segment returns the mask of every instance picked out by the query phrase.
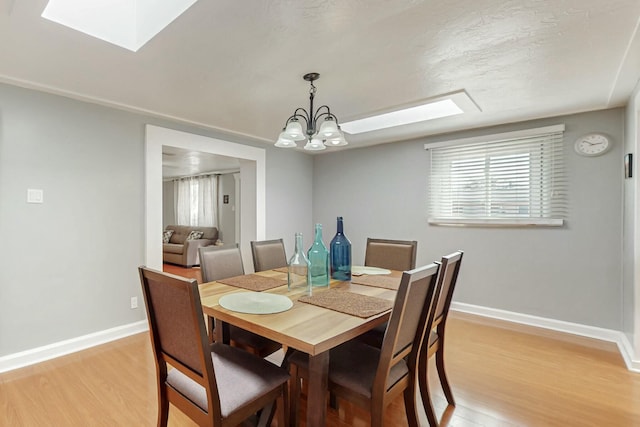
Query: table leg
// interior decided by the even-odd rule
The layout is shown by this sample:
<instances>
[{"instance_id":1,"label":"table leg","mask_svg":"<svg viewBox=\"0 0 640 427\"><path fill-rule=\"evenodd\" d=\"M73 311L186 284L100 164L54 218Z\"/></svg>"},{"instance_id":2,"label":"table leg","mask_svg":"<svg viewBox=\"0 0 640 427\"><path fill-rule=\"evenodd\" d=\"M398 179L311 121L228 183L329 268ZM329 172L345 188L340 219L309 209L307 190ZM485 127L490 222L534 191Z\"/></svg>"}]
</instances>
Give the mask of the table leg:
<instances>
[{"instance_id":1,"label":"table leg","mask_svg":"<svg viewBox=\"0 0 640 427\"><path fill-rule=\"evenodd\" d=\"M326 415L326 395L328 384L329 350L314 356L309 355L309 372L307 398L307 427L324 427Z\"/></svg>"},{"instance_id":2,"label":"table leg","mask_svg":"<svg viewBox=\"0 0 640 427\"><path fill-rule=\"evenodd\" d=\"M215 329L214 327L215 341L218 342L228 344L230 343L229 324L220 320L216 318L215 321Z\"/></svg>"}]
</instances>

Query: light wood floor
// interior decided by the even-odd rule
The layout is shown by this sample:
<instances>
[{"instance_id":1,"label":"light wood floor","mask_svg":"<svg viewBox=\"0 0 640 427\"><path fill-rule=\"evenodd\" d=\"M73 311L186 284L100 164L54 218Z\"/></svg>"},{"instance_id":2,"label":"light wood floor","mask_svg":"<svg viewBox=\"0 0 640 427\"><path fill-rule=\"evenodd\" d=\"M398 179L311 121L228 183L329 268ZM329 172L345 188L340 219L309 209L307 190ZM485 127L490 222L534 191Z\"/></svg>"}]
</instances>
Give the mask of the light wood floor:
<instances>
[{"instance_id":1,"label":"light wood floor","mask_svg":"<svg viewBox=\"0 0 640 427\"><path fill-rule=\"evenodd\" d=\"M432 361L431 387L434 392L434 404L444 426L456 427L473 426L594 426L640 426L640 375L628 371L614 344L452 313L448 326L446 357L449 376L457 403L456 407L447 408ZM156 397L155 370L147 333L133 336L81 352L0 375L0 426L60 426L64 427L107 426L156 426ZM368 426L368 416L364 411L340 400L340 411L328 410L327 425L331 427ZM386 426L405 426L404 406L401 396L386 410ZM175 427L190 427L194 424L177 410L171 408L169 425ZM189 274L199 274L199 269L191 269ZM426 417L422 414L422 424L426 426Z\"/></svg>"}]
</instances>

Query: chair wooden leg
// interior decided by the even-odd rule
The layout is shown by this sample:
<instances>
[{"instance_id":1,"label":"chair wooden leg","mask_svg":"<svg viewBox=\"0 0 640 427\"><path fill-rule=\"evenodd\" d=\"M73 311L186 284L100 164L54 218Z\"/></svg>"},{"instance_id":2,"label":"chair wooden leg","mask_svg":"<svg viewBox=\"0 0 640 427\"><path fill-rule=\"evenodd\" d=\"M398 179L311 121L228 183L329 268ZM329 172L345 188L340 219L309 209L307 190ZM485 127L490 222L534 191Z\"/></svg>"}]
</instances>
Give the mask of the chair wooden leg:
<instances>
[{"instance_id":1,"label":"chair wooden leg","mask_svg":"<svg viewBox=\"0 0 640 427\"><path fill-rule=\"evenodd\" d=\"M166 395L166 391L162 391L159 393L158 410L158 418L157 423L158 427L167 427L168 423L169 409L169 403L168 399Z\"/></svg>"},{"instance_id":2,"label":"chair wooden leg","mask_svg":"<svg viewBox=\"0 0 640 427\"><path fill-rule=\"evenodd\" d=\"M444 362L444 340L441 340L438 349L435 354L436 360L436 365L438 374L442 388L448 403L453 406L455 406L455 400L446 374Z\"/></svg>"},{"instance_id":3,"label":"chair wooden leg","mask_svg":"<svg viewBox=\"0 0 640 427\"><path fill-rule=\"evenodd\" d=\"M274 405L278 405L275 401L271 402L259 411L259 417L257 427L270 427L273 417L274 409Z\"/></svg>"},{"instance_id":4,"label":"chair wooden leg","mask_svg":"<svg viewBox=\"0 0 640 427\"><path fill-rule=\"evenodd\" d=\"M215 342L215 334L214 330L215 326L215 320L214 318L210 316L206 316L207 320L207 325L209 341L211 343Z\"/></svg>"},{"instance_id":5,"label":"chair wooden leg","mask_svg":"<svg viewBox=\"0 0 640 427\"><path fill-rule=\"evenodd\" d=\"M438 420L435 414L435 411L431 402L428 381L428 354L426 349L421 351L419 358L418 369L418 380L422 402L430 426L438 426L439 424Z\"/></svg>"},{"instance_id":6,"label":"chair wooden leg","mask_svg":"<svg viewBox=\"0 0 640 427\"><path fill-rule=\"evenodd\" d=\"M282 394L278 397L276 401L270 403L261 410L257 425L257 427L270 427L275 413L277 422L278 427L282 426L286 427L288 426L287 413L287 386L285 383L282 387Z\"/></svg>"},{"instance_id":7,"label":"chair wooden leg","mask_svg":"<svg viewBox=\"0 0 640 427\"><path fill-rule=\"evenodd\" d=\"M383 427L384 413L384 409L381 404L372 404L371 407L371 424L370 422L371 427Z\"/></svg>"},{"instance_id":8,"label":"chair wooden leg","mask_svg":"<svg viewBox=\"0 0 640 427\"><path fill-rule=\"evenodd\" d=\"M436 416L434 408L431 401L430 397L427 392L426 396L423 393L422 398L423 404L429 425L432 427L436 427L439 426L439 422Z\"/></svg>"},{"instance_id":9,"label":"chair wooden leg","mask_svg":"<svg viewBox=\"0 0 640 427\"><path fill-rule=\"evenodd\" d=\"M416 386L415 382L411 382L409 386L403 391L406 415L409 427L419 427L419 420L417 408L416 403L416 399L415 392Z\"/></svg>"},{"instance_id":10,"label":"chair wooden leg","mask_svg":"<svg viewBox=\"0 0 640 427\"><path fill-rule=\"evenodd\" d=\"M284 384L282 387L283 391L283 396L279 399L277 403L278 407L278 426L288 427L290 424L289 419L288 406L289 402L288 389L288 384Z\"/></svg>"},{"instance_id":11,"label":"chair wooden leg","mask_svg":"<svg viewBox=\"0 0 640 427\"><path fill-rule=\"evenodd\" d=\"M295 364L291 364L289 368L290 375L290 379L289 384L290 384L289 395L289 422L292 427L298 427L298 418L299 407L301 395L301 390L300 379L298 375L298 368Z\"/></svg>"},{"instance_id":12,"label":"chair wooden leg","mask_svg":"<svg viewBox=\"0 0 640 427\"><path fill-rule=\"evenodd\" d=\"M333 392L330 392L329 397L329 406L333 409L337 411L339 409L338 406L338 400L336 396Z\"/></svg>"}]
</instances>

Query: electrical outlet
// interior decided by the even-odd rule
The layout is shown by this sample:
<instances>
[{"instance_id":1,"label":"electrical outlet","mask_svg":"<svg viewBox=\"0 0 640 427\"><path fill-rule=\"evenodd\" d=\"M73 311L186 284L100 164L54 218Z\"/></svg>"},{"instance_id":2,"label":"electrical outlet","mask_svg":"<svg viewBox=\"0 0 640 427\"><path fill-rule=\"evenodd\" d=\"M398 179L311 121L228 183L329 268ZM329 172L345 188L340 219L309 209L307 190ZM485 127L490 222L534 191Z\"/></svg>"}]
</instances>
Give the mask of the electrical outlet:
<instances>
[{"instance_id":1,"label":"electrical outlet","mask_svg":"<svg viewBox=\"0 0 640 427\"><path fill-rule=\"evenodd\" d=\"M138 308L138 301L137 297L131 297L131 301L130 303L131 309L135 309Z\"/></svg>"}]
</instances>

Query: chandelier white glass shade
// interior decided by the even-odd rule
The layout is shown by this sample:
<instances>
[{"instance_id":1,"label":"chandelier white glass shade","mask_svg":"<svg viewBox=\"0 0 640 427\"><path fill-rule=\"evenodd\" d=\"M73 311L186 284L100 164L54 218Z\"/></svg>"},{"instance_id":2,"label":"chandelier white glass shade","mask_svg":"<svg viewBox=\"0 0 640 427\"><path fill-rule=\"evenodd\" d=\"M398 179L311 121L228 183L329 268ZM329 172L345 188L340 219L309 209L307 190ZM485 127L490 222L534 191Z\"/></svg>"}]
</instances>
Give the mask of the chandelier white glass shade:
<instances>
[{"instance_id":1,"label":"chandelier white glass shade","mask_svg":"<svg viewBox=\"0 0 640 427\"><path fill-rule=\"evenodd\" d=\"M292 115L288 118L282 131L279 135L275 146L282 148L290 148L297 147L297 142L302 141L307 141L303 149L313 151L324 150L327 146L331 147L335 147L347 145L347 142L339 126L337 117L333 115L327 105L323 105L314 111L314 100L316 89L313 82L319 78L319 73L308 73L303 76L303 79L310 82L310 105L308 111L303 108L297 108ZM305 127L303 128L302 122L304 122Z\"/></svg>"}]
</instances>

